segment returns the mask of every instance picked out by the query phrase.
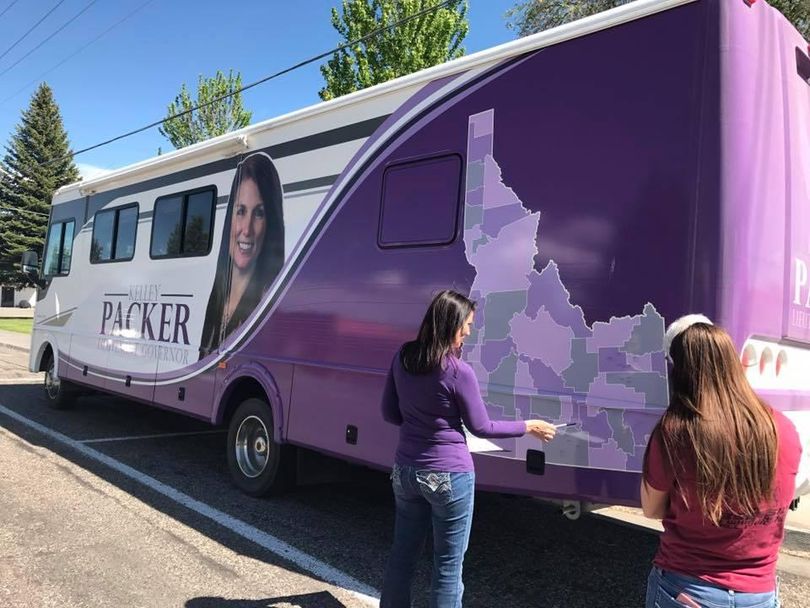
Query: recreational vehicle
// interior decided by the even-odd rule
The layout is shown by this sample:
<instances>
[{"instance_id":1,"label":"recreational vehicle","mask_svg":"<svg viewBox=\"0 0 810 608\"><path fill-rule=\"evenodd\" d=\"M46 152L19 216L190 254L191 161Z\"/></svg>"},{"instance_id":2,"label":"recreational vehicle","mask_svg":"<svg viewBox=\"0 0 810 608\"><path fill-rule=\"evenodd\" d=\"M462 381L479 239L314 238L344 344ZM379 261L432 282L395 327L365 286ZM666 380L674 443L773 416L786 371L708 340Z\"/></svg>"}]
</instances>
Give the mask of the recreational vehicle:
<instances>
[{"instance_id":1,"label":"recreational vehicle","mask_svg":"<svg viewBox=\"0 0 810 608\"><path fill-rule=\"evenodd\" d=\"M79 387L122 396L229 427L227 457L235 484L252 495L283 488L300 447L381 469L391 467L398 429L383 420L379 402L388 368L401 343L414 337L427 304L438 289L455 288L477 301L475 328L462 350L474 369L492 419L542 418L565 426L547 446L537 438L470 440L479 488L575 501L637 505L640 470L651 430L668 404L668 381L663 336L667 322L685 313L702 312L731 331L752 384L770 404L788 414L806 439L810 423L810 64L807 43L783 16L762 0L643 0L268 121L56 191L43 258L30 359L31 370L45 372L45 390L53 406L66 406Z\"/></svg>"}]
</instances>

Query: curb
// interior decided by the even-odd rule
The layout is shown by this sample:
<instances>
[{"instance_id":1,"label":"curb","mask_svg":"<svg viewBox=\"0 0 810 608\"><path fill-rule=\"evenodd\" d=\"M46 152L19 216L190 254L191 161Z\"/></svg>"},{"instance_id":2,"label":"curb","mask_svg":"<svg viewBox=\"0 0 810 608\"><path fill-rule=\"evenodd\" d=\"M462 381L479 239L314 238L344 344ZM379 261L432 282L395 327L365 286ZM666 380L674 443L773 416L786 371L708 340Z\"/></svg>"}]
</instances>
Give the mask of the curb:
<instances>
[{"instance_id":1,"label":"curb","mask_svg":"<svg viewBox=\"0 0 810 608\"><path fill-rule=\"evenodd\" d=\"M806 530L801 528L791 527L785 526L784 535L781 550L796 555L803 557L810 557L810 530Z\"/></svg>"},{"instance_id":2,"label":"curb","mask_svg":"<svg viewBox=\"0 0 810 608\"><path fill-rule=\"evenodd\" d=\"M11 350L19 352L23 352L27 353L30 352L30 348L6 343L0 343L0 349Z\"/></svg>"},{"instance_id":3,"label":"curb","mask_svg":"<svg viewBox=\"0 0 810 608\"><path fill-rule=\"evenodd\" d=\"M662 530L660 522L646 519L642 516L609 507L595 511L589 512L588 515L617 524L658 535ZM783 541L780 548L780 553L786 553L793 556L804 558L810 558L810 530L785 525Z\"/></svg>"}]
</instances>

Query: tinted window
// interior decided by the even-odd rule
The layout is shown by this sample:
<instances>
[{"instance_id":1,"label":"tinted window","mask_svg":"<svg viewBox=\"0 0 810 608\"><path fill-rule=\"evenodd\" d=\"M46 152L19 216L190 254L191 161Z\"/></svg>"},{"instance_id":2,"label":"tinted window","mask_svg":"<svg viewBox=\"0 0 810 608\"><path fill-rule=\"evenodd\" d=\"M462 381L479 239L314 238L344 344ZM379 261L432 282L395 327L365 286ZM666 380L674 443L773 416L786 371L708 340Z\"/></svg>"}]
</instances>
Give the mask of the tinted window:
<instances>
[{"instance_id":1,"label":"tinted window","mask_svg":"<svg viewBox=\"0 0 810 608\"><path fill-rule=\"evenodd\" d=\"M91 247L90 260L92 262L106 261L112 259L113 238L116 210L107 210L96 213L93 228L93 235Z\"/></svg>"},{"instance_id":2,"label":"tinted window","mask_svg":"<svg viewBox=\"0 0 810 608\"><path fill-rule=\"evenodd\" d=\"M95 214L90 257L92 263L130 260L134 255L138 213L138 205L129 205L124 207L101 211Z\"/></svg>"},{"instance_id":3,"label":"tinted window","mask_svg":"<svg viewBox=\"0 0 810 608\"><path fill-rule=\"evenodd\" d=\"M390 166L386 170L383 183L383 195L378 242L382 247L448 244L455 238L460 196L462 159L456 155L448 155Z\"/></svg>"},{"instance_id":4,"label":"tinted window","mask_svg":"<svg viewBox=\"0 0 810 608\"><path fill-rule=\"evenodd\" d=\"M183 253L207 254L208 250L211 231L211 221L213 205L213 191L207 191L188 196Z\"/></svg>"},{"instance_id":5,"label":"tinted window","mask_svg":"<svg viewBox=\"0 0 810 608\"><path fill-rule=\"evenodd\" d=\"M114 259L119 260L129 260L134 256L136 235L138 216L138 206L123 208L118 211L116 235L114 254Z\"/></svg>"},{"instance_id":6,"label":"tinted window","mask_svg":"<svg viewBox=\"0 0 810 608\"><path fill-rule=\"evenodd\" d=\"M43 275L54 275L59 273L59 269L61 242L64 223L58 223L52 224L49 230L45 251L43 266Z\"/></svg>"},{"instance_id":7,"label":"tinted window","mask_svg":"<svg viewBox=\"0 0 810 608\"><path fill-rule=\"evenodd\" d=\"M211 243L211 232L216 195L213 189L174 195L156 201L153 221L151 251L152 257L171 257L205 255L209 254Z\"/></svg>"},{"instance_id":8,"label":"tinted window","mask_svg":"<svg viewBox=\"0 0 810 608\"><path fill-rule=\"evenodd\" d=\"M182 217L183 197L173 197L158 200L155 205L151 249L150 249L152 257L171 256L179 254L182 234Z\"/></svg>"},{"instance_id":9,"label":"tinted window","mask_svg":"<svg viewBox=\"0 0 810 608\"><path fill-rule=\"evenodd\" d=\"M72 248L74 237L74 222L71 221L64 224L64 229L62 243L62 249L60 270L60 274L68 274L70 270L72 257Z\"/></svg>"},{"instance_id":10,"label":"tinted window","mask_svg":"<svg viewBox=\"0 0 810 608\"><path fill-rule=\"evenodd\" d=\"M49 230L45 250L45 254L43 262L43 276L48 276L65 275L69 273L71 264L74 230L75 224L73 220L52 224Z\"/></svg>"}]
</instances>

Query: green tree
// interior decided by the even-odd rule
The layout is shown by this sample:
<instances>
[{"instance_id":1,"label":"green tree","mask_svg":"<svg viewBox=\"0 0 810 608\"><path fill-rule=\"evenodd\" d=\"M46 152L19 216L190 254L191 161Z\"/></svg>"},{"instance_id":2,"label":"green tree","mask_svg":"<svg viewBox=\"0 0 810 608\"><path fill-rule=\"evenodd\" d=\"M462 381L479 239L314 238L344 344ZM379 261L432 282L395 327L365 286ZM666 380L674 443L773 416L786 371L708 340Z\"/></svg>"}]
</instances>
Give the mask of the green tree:
<instances>
[{"instance_id":1,"label":"green tree","mask_svg":"<svg viewBox=\"0 0 810 608\"><path fill-rule=\"evenodd\" d=\"M506 13L507 26L517 32L518 36L524 36L538 32L625 4L631 0L529 0L518 3ZM783 13L794 25L806 39L810 38L810 0L769 0L770 5Z\"/></svg>"},{"instance_id":2,"label":"green tree","mask_svg":"<svg viewBox=\"0 0 810 608\"><path fill-rule=\"evenodd\" d=\"M181 238L183 238L182 247L184 253L195 252L200 253L208 250L209 240L209 233L205 228L204 217L195 214L188 223L184 236L183 234L182 227L179 221L172 230L167 241L167 255L178 255L181 251Z\"/></svg>"},{"instance_id":3,"label":"green tree","mask_svg":"<svg viewBox=\"0 0 810 608\"><path fill-rule=\"evenodd\" d=\"M56 189L66 184L77 181L80 177L72 157L68 139L59 110L49 86L43 82L38 88L32 98L6 148L6 153L0 164L0 261L0 282L22 285L28 282L18 270L22 253L27 250L35 250L41 253L47 227L51 199Z\"/></svg>"},{"instance_id":4,"label":"green tree","mask_svg":"<svg viewBox=\"0 0 810 608\"><path fill-rule=\"evenodd\" d=\"M798 30L806 40L810 39L810 0L769 0L769 4L781 12Z\"/></svg>"},{"instance_id":5,"label":"green tree","mask_svg":"<svg viewBox=\"0 0 810 608\"><path fill-rule=\"evenodd\" d=\"M168 107L165 121L159 131L178 149L247 126L252 118L252 112L244 109L241 92L235 92L242 88L241 73L230 70L226 77L222 71L217 71L215 77L209 78L199 75L197 99L192 98L184 83L181 87L180 92ZM196 106L204 106L192 112L188 111ZM178 116L185 111L189 113Z\"/></svg>"},{"instance_id":6,"label":"green tree","mask_svg":"<svg viewBox=\"0 0 810 608\"><path fill-rule=\"evenodd\" d=\"M507 27L516 31L519 37L539 32L607 10L626 3L632 0L530 0L519 2L506 13Z\"/></svg>"},{"instance_id":7,"label":"green tree","mask_svg":"<svg viewBox=\"0 0 810 608\"><path fill-rule=\"evenodd\" d=\"M91 244L90 261L93 262L100 260L103 252L103 247L101 243L97 239L93 238Z\"/></svg>"},{"instance_id":8,"label":"green tree","mask_svg":"<svg viewBox=\"0 0 810 608\"><path fill-rule=\"evenodd\" d=\"M184 252L197 252L199 253L208 251L209 241L209 232L206 230L203 216L194 215L189 223L185 234L184 243Z\"/></svg>"},{"instance_id":9,"label":"green tree","mask_svg":"<svg viewBox=\"0 0 810 608\"><path fill-rule=\"evenodd\" d=\"M401 25L383 31L371 38L338 51L320 69L326 85L319 92L321 99L328 100L463 56L465 51L461 44L468 31L467 0L453 0L440 9L428 12ZM416 14L437 4L439 0L342 0L342 11L332 8L330 20L345 44L363 37L375 30Z\"/></svg>"}]
</instances>

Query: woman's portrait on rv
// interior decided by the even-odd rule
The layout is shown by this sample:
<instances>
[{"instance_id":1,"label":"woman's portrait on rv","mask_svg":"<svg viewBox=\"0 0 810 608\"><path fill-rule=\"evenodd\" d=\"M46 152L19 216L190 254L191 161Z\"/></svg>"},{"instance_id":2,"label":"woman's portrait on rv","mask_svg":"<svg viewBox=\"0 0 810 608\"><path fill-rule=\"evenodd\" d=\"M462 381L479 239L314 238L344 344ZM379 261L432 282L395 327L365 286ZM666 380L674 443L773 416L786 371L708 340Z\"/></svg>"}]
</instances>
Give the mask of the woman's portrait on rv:
<instances>
[{"instance_id":1,"label":"woman's portrait on rv","mask_svg":"<svg viewBox=\"0 0 810 608\"><path fill-rule=\"evenodd\" d=\"M206 311L200 346L200 358L205 357L217 348L253 311L270 285L278 274L284 262L284 228L281 184L276 167L266 153L254 153L239 163L230 192L215 276Z\"/></svg>"}]
</instances>

